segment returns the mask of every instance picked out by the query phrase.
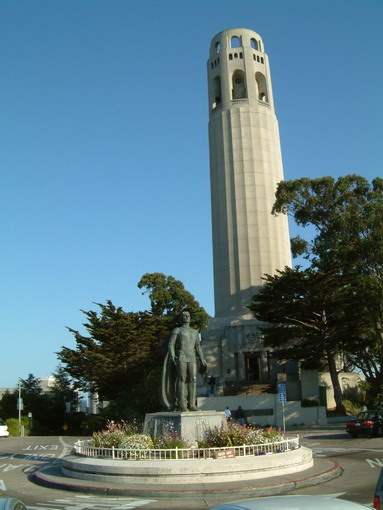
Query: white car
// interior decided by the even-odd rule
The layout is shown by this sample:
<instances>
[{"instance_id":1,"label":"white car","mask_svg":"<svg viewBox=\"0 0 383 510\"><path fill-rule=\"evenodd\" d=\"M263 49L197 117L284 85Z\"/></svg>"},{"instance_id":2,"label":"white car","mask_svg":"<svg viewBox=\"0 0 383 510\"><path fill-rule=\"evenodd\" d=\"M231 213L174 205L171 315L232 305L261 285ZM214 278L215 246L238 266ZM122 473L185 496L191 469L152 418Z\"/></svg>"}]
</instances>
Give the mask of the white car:
<instances>
[{"instance_id":1,"label":"white car","mask_svg":"<svg viewBox=\"0 0 383 510\"><path fill-rule=\"evenodd\" d=\"M0 510L27 510L26 506L19 499L13 498L0 498Z\"/></svg>"},{"instance_id":2,"label":"white car","mask_svg":"<svg viewBox=\"0 0 383 510\"><path fill-rule=\"evenodd\" d=\"M8 427L7 426L3 420L0 420L0 437L8 437L9 435Z\"/></svg>"},{"instance_id":3,"label":"white car","mask_svg":"<svg viewBox=\"0 0 383 510\"><path fill-rule=\"evenodd\" d=\"M260 497L260 498L237 501L216 506L209 510L359 510L365 509L370 507L345 500L324 496L292 496L288 495L286 496Z\"/></svg>"}]
</instances>

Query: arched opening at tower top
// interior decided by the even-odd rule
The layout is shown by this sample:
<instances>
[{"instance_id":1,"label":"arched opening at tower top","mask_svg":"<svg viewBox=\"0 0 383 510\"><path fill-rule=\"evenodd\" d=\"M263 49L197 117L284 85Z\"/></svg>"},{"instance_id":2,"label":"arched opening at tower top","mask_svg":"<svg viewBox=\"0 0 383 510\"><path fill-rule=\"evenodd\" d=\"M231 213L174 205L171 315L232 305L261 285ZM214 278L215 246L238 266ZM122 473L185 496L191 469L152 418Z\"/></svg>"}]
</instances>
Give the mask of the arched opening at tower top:
<instances>
[{"instance_id":1,"label":"arched opening at tower top","mask_svg":"<svg viewBox=\"0 0 383 510\"><path fill-rule=\"evenodd\" d=\"M212 109L214 109L221 105L222 101L221 84L221 80L219 76L216 76L213 81L212 94L212 106L211 104Z\"/></svg>"},{"instance_id":2,"label":"arched opening at tower top","mask_svg":"<svg viewBox=\"0 0 383 510\"><path fill-rule=\"evenodd\" d=\"M260 100L268 103L269 101L267 88L267 84L265 76L261 73L257 72L255 76L256 81L257 85L258 95L258 99Z\"/></svg>"},{"instance_id":3,"label":"arched opening at tower top","mask_svg":"<svg viewBox=\"0 0 383 510\"><path fill-rule=\"evenodd\" d=\"M245 83L245 76L243 72L244 71L237 70L233 73L232 80L232 99L236 99L247 98L247 93Z\"/></svg>"},{"instance_id":4,"label":"arched opening at tower top","mask_svg":"<svg viewBox=\"0 0 383 510\"><path fill-rule=\"evenodd\" d=\"M231 39L231 48L240 48L241 46L241 41L239 37L235 36L234 35Z\"/></svg>"},{"instance_id":5,"label":"arched opening at tower top","mask_svg":"<svg viewBox=\"0 0 383 510\"><path fill-rule=\"evenodd\" d=\"M250 43L252 48L256 50L260 49L258 47L258 42L255 40L257 39L251 38Z\"/></svg>"}]
</instances>

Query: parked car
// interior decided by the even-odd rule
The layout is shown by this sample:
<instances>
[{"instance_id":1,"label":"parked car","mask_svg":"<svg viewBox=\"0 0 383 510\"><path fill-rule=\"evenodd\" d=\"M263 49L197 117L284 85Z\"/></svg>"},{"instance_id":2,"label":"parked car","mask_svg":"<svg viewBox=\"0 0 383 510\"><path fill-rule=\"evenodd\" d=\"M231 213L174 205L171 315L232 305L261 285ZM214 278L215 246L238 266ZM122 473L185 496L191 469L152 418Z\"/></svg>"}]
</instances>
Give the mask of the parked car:
<instances>
[{"instance_id":1,"label":"parked car","mask_svg":"<svg viewBox=\"0 0 383 510\"><path fill-rule=\"evenodd\" d=\"M0 437L8 437L9 435L8 427L7 427L6 423L2 420L0 420Z\"/></svg>"},{"instance_id":2,"label":"parked car","mask_svg":"<svg viewBox=\"0 0 383 510\"><path fill-rule=\"evenodd\" d=\"M383 510L383 468L382 468L379 475L375 490L373 504L373 508L376 510Z\"/></svg>"},{"instance_id":3,"label":"parked car","mask_svg":"<svg viewBox=\"0 0 383 510\"><path fill-rule=\"evenodd\" d=\"M309 510L365 510L370 507L345 500L324 496L288 496L283 496L263 497L252 499L233 502L216 506L209 510Z\"/></svg>"},{"instance_id":4,"label":"parked car","mask_svg":"<svg viewBox=\"0 0 383 510\"><path fill-rule=\"evenodd\" d=\"M359 413L354 420L348 421L346 427L346 431L354 438L361 434L365 434L377 436L383 436L383 410L370 410Z\"/></svg>"}]
</instances>

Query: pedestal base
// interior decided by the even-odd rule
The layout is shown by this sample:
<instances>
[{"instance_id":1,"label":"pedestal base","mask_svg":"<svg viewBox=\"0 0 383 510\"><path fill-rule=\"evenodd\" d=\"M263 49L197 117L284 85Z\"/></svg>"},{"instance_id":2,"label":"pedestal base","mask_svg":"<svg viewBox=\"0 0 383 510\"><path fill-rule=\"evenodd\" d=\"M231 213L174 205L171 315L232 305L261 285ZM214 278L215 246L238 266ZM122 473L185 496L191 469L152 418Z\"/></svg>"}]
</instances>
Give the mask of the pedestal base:
<instances>
[{"instance_id":1,"label":"pedestal base","mask_svg":"<svg viewBox=\"0 0 383 510\"><path fill-rule=\"evenodd\" d=\"M144 433L148 434L152 437L158 437L170 434L175 434L181 437L187 441L194 447L198 441L203 440L209 429L216 428L220 429L222 428L227 429L227 423L224 411L192 411L188 412L167 412L149 413L145 415L144 429Z\"/></svg>"}]
</instances>

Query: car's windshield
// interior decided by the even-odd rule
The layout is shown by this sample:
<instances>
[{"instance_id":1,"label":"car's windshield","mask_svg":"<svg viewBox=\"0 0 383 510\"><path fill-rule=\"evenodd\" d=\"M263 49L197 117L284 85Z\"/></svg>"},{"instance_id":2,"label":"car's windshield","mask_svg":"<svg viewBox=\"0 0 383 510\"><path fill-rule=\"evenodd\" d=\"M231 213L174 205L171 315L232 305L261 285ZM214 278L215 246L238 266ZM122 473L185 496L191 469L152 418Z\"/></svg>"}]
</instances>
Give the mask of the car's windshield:
<instances>
[{"instance_id":1,"label":"car's windshield","mask_svg":"<svg viewBox=\"0 0 383 510\"><path fill-rule=\"evenodd\" d=\"M382 417L382 413L381 412L373 411L366 411L368 412L363 412L357 415L357 419L360 420L375 420Z\"/></svg>"}]
</instances>

